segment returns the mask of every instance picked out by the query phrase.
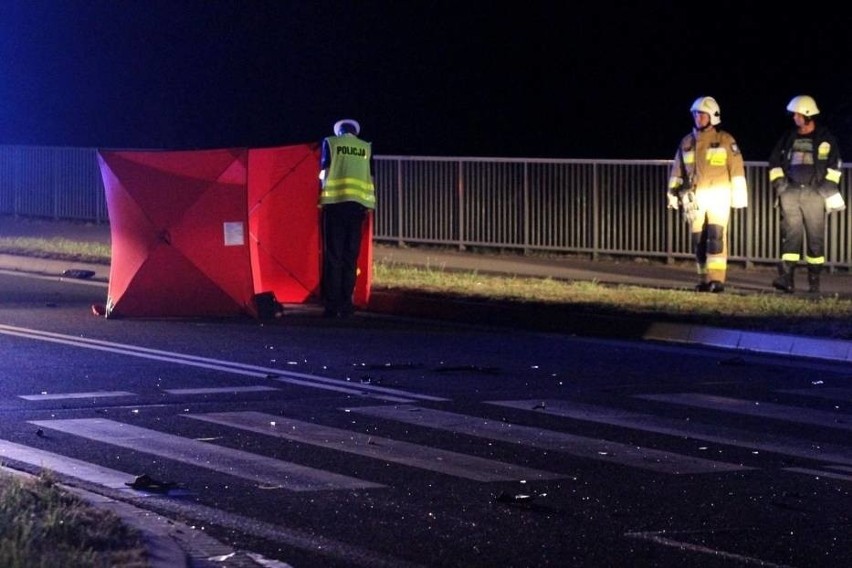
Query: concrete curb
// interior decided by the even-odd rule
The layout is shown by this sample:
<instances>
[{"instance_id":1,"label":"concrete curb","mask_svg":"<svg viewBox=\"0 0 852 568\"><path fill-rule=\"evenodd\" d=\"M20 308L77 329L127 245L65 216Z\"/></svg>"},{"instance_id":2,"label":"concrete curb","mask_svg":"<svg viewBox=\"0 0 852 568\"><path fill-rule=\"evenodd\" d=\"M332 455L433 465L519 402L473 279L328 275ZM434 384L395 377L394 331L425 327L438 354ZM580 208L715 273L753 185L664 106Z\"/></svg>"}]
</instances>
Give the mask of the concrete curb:
<instances>
[{"instance_id":1,"label":"concrete curb","mask_svg":"<svg viewBox=\"0 0 852 568\"><path fill-rule=\"evenodd\" d=\"M805 337L793 335L742 331L738 330L669 323L653 323L644 335L642 339L681 343L693 344L760 353L827 360L852 363L852 342L848 341Z\"/></svg>"},{"instance_id":2,"label":"concrete curb","mask_svg":"<svg viewBox=\"0 0 852 568\"><path fill-rule=\"evenodd\" d=\"M81 262L70 260L61 260L0 253L0 268L9 271L62 277L66 271L90 271L94 273L91 280L107 283L109 277L110 265Z\"/></svg>"},{"instance_id":3,"label":"concrete curb","mask_svg":"<svg viewBox=\"0 0 852 568\"><path fill-rule=\"evenodd\" d=\"M562 307L545 304L500 302L474 299L448 301L444 296L382 290L373 290L367 311L390 315L462 322L474 321L480 324L591 337L644 340L709 346L741 351L843 362L852 362L852 341L803 336L792 334L744 331L684 323L662 322L643 318L581 313L570 307ZM63 276L68 271L90 271L95 274L83 281L106 286L109 278L110 265L0 254L0 269L72 280L82 280L71 276Z\"/></svg>"},{"instance_id":4,"label":"concrete curb","mask_svg":"<svg viewBox=\"0 0 852 568\"><path fill-rule=\"evenodd\" d=\"M564 333L581 336L633 340L645 340L672 343L700 345L742 351L852 363L852 342L848 341L764 332L754 332L705 326L686 323L662 322L641 318L578 313L574 308L544 304L497 302L475 299L447 302L446 298L424 294L402 294L385 291L373 291L368 310L374 312L447 321L457 321L539 331Z\"/></svg>"}]
</instances>

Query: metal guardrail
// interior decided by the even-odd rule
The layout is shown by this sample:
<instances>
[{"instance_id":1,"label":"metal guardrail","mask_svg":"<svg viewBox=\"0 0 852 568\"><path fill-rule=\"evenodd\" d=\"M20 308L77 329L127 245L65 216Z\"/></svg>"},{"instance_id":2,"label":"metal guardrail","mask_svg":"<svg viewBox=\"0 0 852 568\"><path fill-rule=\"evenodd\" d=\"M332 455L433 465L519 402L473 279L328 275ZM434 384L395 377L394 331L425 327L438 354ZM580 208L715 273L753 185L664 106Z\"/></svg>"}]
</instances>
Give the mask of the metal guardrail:
<instances>
[{"instance_id":1,"label":"metal guardrail","mask_svg":"<svg viewBox=\"0 0 852 568\"><path fill-rule=\"evenodd\" d=\"M672 160L596 160L467 158L384 156L376 158L377 203L374 240L403 244L449 245L461 249L476 247L516 250L524 253L541 252L584 254L596 258L602 255L659 258L668 261L693 258L689 232L680 215L665 208L665 191ZM780 256L780 218L768 179L766 162L746 162L746 172L749 188L749 208L732 211L729 233L730 262L742 262L746 267L758 263L776 264ZM830 215L827 225L827 267L852 269L852 231L849 169L845 165L841 191L850 207L843 213Z\"/></svg>"},{"instance_id":2,"label":"metal guardrail","mask_svg":"<svg viewBox=\"0 0 852 568\"><path fill-rule=\"evenodd\" d=\"M108 217L102 180L96 157L97 149L18 146L0 146L0 213L22 216L91 221L98 223L108 223Z\"/></svg>"},{"instance_id":3,"label":"metal guardrail","mask_svg":"<svg viewBox=\"0 0 852 568\"><path fill-rule=\"evenodd\" d=\"M375 156L375 177L378 203L374 226L374 241L405 245L425 244L466 249L511 250L527 254L538 253L582 254L594 259L603 256L623 256L671 260L692 259L689 231L677 213L666 209L665 191L671 160L587 160L565 159ZM0 146L0 214L109 223L104 192L96 157L97 149L81 148ZM767 180L767 162L745 162L749 189L749 207L733 211L729 229L729 261L749 266L760 263L775 264L780 257L780 216ZM841 188L849 208L841 213L828 216L826 264L830 269L852 269L852 182L849 167L845 165Z\"/></svg>"}]
</instances>

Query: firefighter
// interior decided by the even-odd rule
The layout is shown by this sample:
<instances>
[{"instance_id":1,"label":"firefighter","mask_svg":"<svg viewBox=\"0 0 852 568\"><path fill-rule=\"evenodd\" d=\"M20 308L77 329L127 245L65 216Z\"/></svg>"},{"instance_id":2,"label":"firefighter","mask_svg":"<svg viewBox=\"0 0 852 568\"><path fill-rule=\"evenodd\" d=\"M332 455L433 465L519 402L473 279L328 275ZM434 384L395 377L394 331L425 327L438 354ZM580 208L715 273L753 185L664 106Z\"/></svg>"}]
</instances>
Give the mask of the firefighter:
<instances>
[{"instance_id":1,"label":"firefighter","mask_svg":"<svg viewBox=\"0 0 852 568\"><path fill-rule=\"evenodd\" d=\"M820 273L825 262L825 227L827 214L845 209L845 203L839 188L841 173L841 157L836 139L826 127L816 123L815 117L820 112L812 96L800 95L792 98L786 108L791 114L795 126L778 141L769 159L769 180L774 190L781 215L781 260L778 266L778 277L772 281L773 287L786 293L795 291L794 273L801 256L803 245L806 238L805 262L807 269L809 293L820 292Z\"/></svg>"},{"instance_id":2,"label":"firefighter","mask_svg":"<svg viewBox=\"0 0 852 568\"><path fill-rule=\"evenodd\" d=\"M719 293L724 291L726 278L728 253L727 232L731 208L739 209L747 207L748 197L743 157L733 136L720 128L721 114L719 105L713 97L705 96L696 99L690 109L694 125L693 130L680 141L670 173L667 192L668 208L682 210L689 226L699 279L695 291Z\"/></svg>"},{"instance_id":3,"label":"firefighter","mask_svg":"<svg viewBox=\"0 0 852 568\"><path fill-rule=\"evenodd\" d=\"M353 296L357 275L357 262L361 245L363 222L375 206L375 192L372 173L372 151L371 144L359 138L361 124L351 119L343 119L333 125L334 136L324 138L322 145L320 167L320 190L319 205L322 211L323 254L321 284L325 317L344 318L354 314Z\"/></svg>"}]
</instances>

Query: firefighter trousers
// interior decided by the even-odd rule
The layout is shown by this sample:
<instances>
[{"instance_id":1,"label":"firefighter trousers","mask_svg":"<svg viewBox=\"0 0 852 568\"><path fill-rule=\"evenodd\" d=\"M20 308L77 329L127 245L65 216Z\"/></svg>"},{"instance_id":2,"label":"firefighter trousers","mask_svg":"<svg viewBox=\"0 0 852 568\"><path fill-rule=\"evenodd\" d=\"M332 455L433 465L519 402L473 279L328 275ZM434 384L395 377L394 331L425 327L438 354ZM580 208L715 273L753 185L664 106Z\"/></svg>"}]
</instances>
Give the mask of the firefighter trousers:
<instances>
[{"instance_id":1,"label":"firefighter trousers","mask_svg":"<svg viewBox=\"0 0 852 568\"><path fill-rule=\"evenodd\" d=\"M696 192L697 209L694 217L690 222L691 237L698 273L704 283L712 281L724 283L726 279L728 253L727 232L730 216L730 209L731 205L729 188L723 187L715 188L699 188Z\"/></svg>"},{"instance_id":2,"label":"firefighter trousers","mask_svg":"<svg viewBox=\"0 0 852 568\"><path fill-rule=\"evenodd\" d=\"M824 260L825 250L825 229L826 225L825 200L813 187L801 185L790 187L779 195L779 203L781 211L781 248L782 260L793 262L800 260L802 251L806 239L806 259L810 263L819 263Z\"/></svg>"}]
</instances>

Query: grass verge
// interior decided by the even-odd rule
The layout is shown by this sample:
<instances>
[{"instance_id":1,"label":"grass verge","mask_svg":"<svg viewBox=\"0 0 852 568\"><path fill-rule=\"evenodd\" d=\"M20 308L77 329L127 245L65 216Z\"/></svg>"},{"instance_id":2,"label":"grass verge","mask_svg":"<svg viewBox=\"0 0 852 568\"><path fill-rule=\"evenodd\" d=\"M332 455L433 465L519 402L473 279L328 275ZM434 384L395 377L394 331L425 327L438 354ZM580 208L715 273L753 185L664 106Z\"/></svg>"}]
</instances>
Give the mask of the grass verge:
<instances>
[{"instance_id":1,"label":"grass verge","mask_svg":"<svg viewBox=\"0 0 852 568\"><path fill-rule=\"evenodd\" d=\"M569 305L579 313L633 317L653 317L665 321L695 323L739 329L799 334L840 339L852 339L852 300L825 295L815 297L777 294L769 291L765 294L698 294L690 290L664 289L624 285L612 285L586 281L565 281L545 278L487 275L474 272L448 271L432 267L414 267L390 263L376 262L373 267L373 288L452 298L528 303ZM108 244L76 241L60 238L0 237L0 252L4 253L105 264L109 264L111 251Z\"/></svg>"},{"instance_id":2,"label":"grass verge","mask_svg":"<svg viewBox=\"0 0 852 568\"><path fill-rule=\"evenodd\" d=\"M83 568L120 566L126 568L141 568L149 566L146 550L139 533L126 525L111 511L93 507L80 498L62 489L48 473L32 477L0 472L0 566L7 568Z\"/></svg>"},{"instance_id":3,"label":"grass verge","mask_svg":"<svg viewBox=\"0 0 852 568\"><path fill-rule=\"evenodd\" d=\"M852 300L826 295L810 297L769 293L763 294L701 294L690 290L664 289L625 285L614 285L588 281L565 281L553 279L486 275L469 272L452 272L433 269L376 263L374 267L373 288L469 299L570 306L574 313L651 318L662 321L693 323L747 330L793 333L841 339L852 339Z\"/></svg>"},{"instance_id":4,"label":"grass verge","mask_svg":"<svg viewBox=\"0 0 852 568\"><path fill-rule=\"evenodd\" d=\"M33 237L9 236L0 238L0 253L11 254L41 258L52 258L99 264L110 264L111 246L102 243L84 242L76 241L63 238L54 238L48 239Z\"/></svg>"}]
</instances>

